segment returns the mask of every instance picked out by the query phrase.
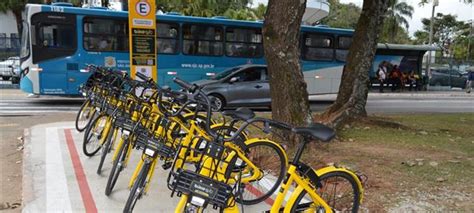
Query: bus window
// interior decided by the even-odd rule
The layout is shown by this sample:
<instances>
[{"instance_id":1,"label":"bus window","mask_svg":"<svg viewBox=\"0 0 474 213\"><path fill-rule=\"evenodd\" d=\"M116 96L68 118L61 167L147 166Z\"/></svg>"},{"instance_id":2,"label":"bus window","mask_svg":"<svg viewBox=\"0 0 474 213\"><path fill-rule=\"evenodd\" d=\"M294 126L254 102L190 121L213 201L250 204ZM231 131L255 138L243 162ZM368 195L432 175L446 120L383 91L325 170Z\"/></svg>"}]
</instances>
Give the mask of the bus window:
<instances>
[{"instance_id":1,"label":"bus window","mask_svg":"<svg viewBox=\"0 0 474 213\"><path fill-rule=\"evenodd\" d=\"M67 14L44 13L40 13L32 16L32 36L33 58L33 64L45 60L73 55L76 50L76 39L75 16Z\"/></svg>"},{"instance_id":2,"label":"bus window","mask_svg":"<svg viewBox=\"0 0 474 213\"><path fill-rule=\"evenodd\" d=\"M257 57L262 57L263 53L262 36L261 29L250 29L236 28L228 27L226 30L226 40L225 51L227 56L234 57L250 57L248 58Z\"/></svg>"},{"instance_id":3,"label":"bus window","mask_svg":"<svg viewBox=\"0 0 474 213\"><path fill-rule=\"evenodd\" d=\"M85 50L102 52L103 51L129 51L128 32L128 24L126 20L112 19L99 18L91 17L84 18L83 27L84 32L83 41L83 46Z\"/></svg>"},{"instance_id":4,"label":"bus window","mask_svg":"<svg viewBox=\"0 0 474 213\"><path fill-rule=\"evenodd\" d=\"M333 60L334 53L333 46L333 39L331 36L318 34L314 34L306 33L304 37L303 54L303 58L306 60Z\"/></svg>"},{"instance_id":5,"label":"bus window","mask_svg":"<svg viewBox=\"0 0 474 213\"><path fill-rule=\"evenodd\" d=\"M348 51L352 42L352 37L344 36L339 36L338 39L338 46L336 50L336 60L345 62L347 57Z\"/></svg>"},{"instance_id":6,"label":"bus window","mask_svg":"<svg viewBox=\"0 0 474 213\"><path fill-rule=\"evenodd\" d=\"M183 53L189 55L200 55L219 56L223 54L223 33L221 28L213 26L198 25L185 24L183 27Z\"/></svg>"},{"instance_id":7,"label":"bus window","mask_svg":"<svg viewBox=\"0 0 474 213\"><path fill-rule=\"evenodd\" d=\"M161 23L157 23L157 52L161 54L175 54L178 52L179 26L176 24Z\"/></svg>"}]
</instances>

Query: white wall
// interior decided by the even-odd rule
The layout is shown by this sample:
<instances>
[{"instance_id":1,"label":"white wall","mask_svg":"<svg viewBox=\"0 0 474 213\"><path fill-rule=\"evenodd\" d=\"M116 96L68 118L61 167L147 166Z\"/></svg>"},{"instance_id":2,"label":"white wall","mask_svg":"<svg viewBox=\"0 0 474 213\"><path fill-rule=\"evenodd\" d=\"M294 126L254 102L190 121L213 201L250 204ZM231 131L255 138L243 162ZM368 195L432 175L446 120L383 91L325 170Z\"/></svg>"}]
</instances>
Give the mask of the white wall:
<instances>
[{"instance_id":1,"label":"white wall","mask_svg":"<svg viewBox=\"0 0 474 213\"><path fill-rule=\"evenodd\" d=\"M1 13L0 11L0 33L6 33L6 37L10 37L10 34L13 33L18 33L15 16L14 15L11 11L6 12L8 13Z\"/></svg>"}]
</instances>

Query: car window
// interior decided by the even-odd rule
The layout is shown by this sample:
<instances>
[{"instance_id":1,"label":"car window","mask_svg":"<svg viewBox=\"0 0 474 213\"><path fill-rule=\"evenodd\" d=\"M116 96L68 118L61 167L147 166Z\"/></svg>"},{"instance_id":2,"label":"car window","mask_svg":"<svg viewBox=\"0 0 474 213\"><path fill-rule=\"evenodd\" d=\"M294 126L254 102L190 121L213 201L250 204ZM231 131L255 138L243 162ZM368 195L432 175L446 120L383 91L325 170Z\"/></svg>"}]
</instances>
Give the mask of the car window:
<instances>
[{"instance_id":1,"label":"car window","mask_svg":"<svg viewBox=\"0 0 474 213\"><path fill-rule=\"evenodd\" d=\"M262 67L261 69L263 72L262 71L263 76L263 80L266 81L270 80L269 79L268 72L266 67Z\"/></svg>"},{"instance_id":2,"label":"car window","mask_svg":"<svg viewBox=\"0 0 474 213\"><path fill-rule=\"evenodd\" d=\"M249 68L236 74L237 75L233 76L238 78L237 82L244 82L259 81L261 78L261 70L257 68Z\"/></svg>"}]
</instances>

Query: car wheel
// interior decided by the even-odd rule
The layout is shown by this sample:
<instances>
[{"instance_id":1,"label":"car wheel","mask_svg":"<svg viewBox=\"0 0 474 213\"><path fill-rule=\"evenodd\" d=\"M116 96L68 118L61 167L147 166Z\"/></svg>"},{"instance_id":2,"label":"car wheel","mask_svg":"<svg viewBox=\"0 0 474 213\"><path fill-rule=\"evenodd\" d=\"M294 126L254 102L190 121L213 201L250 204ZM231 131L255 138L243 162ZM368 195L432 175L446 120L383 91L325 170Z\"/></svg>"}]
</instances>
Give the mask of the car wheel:
<instances>
[{"instance_id":1,"label":"car wheel","mask_svg":"<svg viewBox=\"0 0 474 213\"><path fill-rule=\"evenodd\" d=\"M213 110L217 111L221 111L225 106L225 102L224 98L220 95L216 94L212 94L208 96L211 98L211 99L213 107Z\"/></svg>"},{"instance_id":2,"label":"car wheel","mask_svg":"<svg viewBox=\"0 0 474 213\"><path fill-rule=\"evenodd\" d=\"M7 76L6 76L2 76L2 79L5 81L7 81L11 78Z\"/></svg>"},{"instance_id":3,"label":"car wheel","mask_svg":"<svg viewBox=\"0 0 474 213\"><path fill-rule=\"evenodd\" d=\"M12 84L19 84L20 83L20 79L17 77L13 77L12 80Z\"/></svg>"}]
</instances>

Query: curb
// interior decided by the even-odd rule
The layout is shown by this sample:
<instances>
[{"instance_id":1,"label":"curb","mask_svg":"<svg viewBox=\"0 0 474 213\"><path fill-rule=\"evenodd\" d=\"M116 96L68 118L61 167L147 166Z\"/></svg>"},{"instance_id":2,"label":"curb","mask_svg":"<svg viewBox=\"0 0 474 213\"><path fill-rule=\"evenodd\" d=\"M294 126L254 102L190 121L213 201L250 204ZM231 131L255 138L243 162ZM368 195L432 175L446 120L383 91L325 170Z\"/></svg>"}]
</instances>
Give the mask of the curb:
<instances>
[{"instance_id":1,"label":"curb","mask_svg":"<svg viewBox=\"0 0 474 213\"><path fill-rule=\"evenodd\" d=\"M19 86L19 84L0 84L0 89L17 89L21 88Z\"/></svg>"}]
</instances>

